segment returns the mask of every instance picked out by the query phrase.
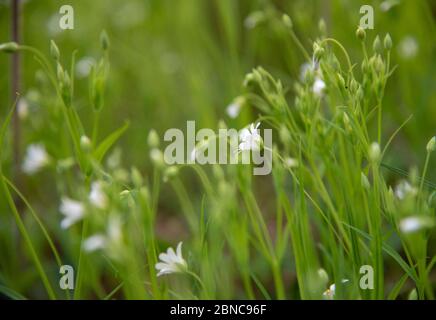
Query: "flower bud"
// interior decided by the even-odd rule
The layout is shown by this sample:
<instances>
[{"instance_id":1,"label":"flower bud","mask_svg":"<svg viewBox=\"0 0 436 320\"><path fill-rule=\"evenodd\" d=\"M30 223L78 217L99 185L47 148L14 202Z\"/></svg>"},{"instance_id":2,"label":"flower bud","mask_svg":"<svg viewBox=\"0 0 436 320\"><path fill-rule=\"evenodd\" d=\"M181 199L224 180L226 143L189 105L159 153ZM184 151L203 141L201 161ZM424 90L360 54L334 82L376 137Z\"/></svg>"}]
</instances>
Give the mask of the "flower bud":
<instances>
[{"instance_id":1,"label":"flower bud","mask_svg":"<svg viewBox=\"0 0 436 320\"><path fill-rule=\"evenodd\" d=\"M150 152L150 158L152 162L155 166L159 168L163 167L165 163L164 160L164 156L161 150L157 148L153 148Z\"/></svg>"},{"instance_id":2,"label":"flower bud","mask_svg":"<svg viewBox=\"0 0 436 320\"><path fill-rule=\"evenodd\" d=\"M248 87L251 83L255 82L255 78L254 74L250 72L251 73L246 74L245 79L244 77L243 85L244 87Z\"/></svg>"},{"instance_id":3,"label":"flower bud","mask_svg":"<svg viewBox=\"0 0 436 320\"><path fill-rule=\"evenodd\" d=\"M136 188L140 188L143 184L143 179L141 174L137 168L133 167L132 166L131 173L131 179Z\"/></svg>"},{"instance_id":4,"label":"flower bud","mask_svg":"<svg viewBox=\"0 0 436 320\"><path fill-rule=\"evenodd\" d=\"M165 171L163 179L165 183L166 182L167 182L177 175L179 171L178 167L174 166L169 166Z\"/></svg>"},{"instance_id":5,"label":"flower bud","mask_svg":"<svg viewBox=\"0 0 436 320\"><path fill-rule=\"evenodd\" d=\"M83 151L87 153L90 151L91 151L92 145L91 140L86 135L82 135L80 139L80 146L82 150Z\"/></svg>"},{"instance_id":6,"label":"flower bud","mask_svg":"<svg viewBox=\"0 0 436 320\"><path fill-rule=\"evenodd\" d=\"M357 30L356 31L356 37L360 40L362 41L365 40L366 36L366 34L365 30L361 27L359 26Z\"/></svg>"},{"instance_id":7,"label":"flower bud","mask_svg":"<svg viewBox=\"0 0 436 320\"><path fill-rule=\"evenodd\" d=\"M384 45L385 49L389 51L390 49L391 51L392 45L392 40L389 33L387 33L384 39Z\"/></svg>"},{"instance_id":8,"label":"flower bud","mask_svg":"<svg viewBox=\"0 0 436 320\"><path fill-rule=\"evenodd\" d=\"M327 35L327 27L324 19L322 17L319 21L318 26L319 29L321 34L324 36Z\"/></svg>"},{"instance_id":9,"label":"flower bud","mask_svg":"<svg viewBox=\"0 0 436 320\"><path fill-rule=\"evenodd\" d=\"M408 296L408 300L418 300L418 297L417 292L415 287L413 290L411 290Z\"/></svg>"},{"instance_id":10,"label":"flower bud","mask_svg":"<svg viewBox=\"0 0 436 320\"><path fill-rule=\"evenodd\" d=\"M293 24L291 19L288 14L283 14L282 19L282 21L286 27L291 29L293 28Z\"/></svg>"},{"instance_id":11,"label":"flower bud","mask_svg":"<svg viewBox=\"0 0 436 320\"><path fill-rule=\"evenodd\" d=\"M10 42L6 43L0 44L0 52L11 53L12 53L16 52L19 48L18 44L15 42Z\"/></svg>"},{"instance_id":12,"label":"flower bud","mask_svg":"<svg viewBox=\"0 0 436 320\"><path fill-rule=\"evenodd\" d=\"M58 62L57 65L57 76L58 80L60 80L62 82L64 78L64 73L62 65Z\"/></svg>"},{"instance_id":13,"label":"flower bud","mask_svg":"<svg viewBox=\"0 0 436 320\"><path fill-rule=\"evenodd\" d=\"M369 160L372 162L378 162L380 159L381 152L379 144L375 142L374 142L370 145L369 152Z\"/></svg>"},{"instance_id":14,"label":"flower bud","mask_svg":"<svg viewBox=\"0 0 436 320\"><path fill-rule=\"evenodd\" d=\"M322 58L325 53L325 52L324 48L323 48L316 43L314 43L314 47L313 45L315 59L318 61Z\"/></svg>"},{"instance_id":15,"label":"flower bud","mask_svg":"<svg viewBox=\"0 0 436 320\"><path fill-rule=\"evenodd\" d=\"M110 45L110 41L107 32L104 30L103 30L100 36L100 40L102 48L106 51L109 47Z\"/></svg>"},{"instance_id":16,"label":"flower bud","mask_svg":"<svg viewBox=\"0 0 436 320\"><path fill-rule=\"evenodd\" d=\"M361 173L361 186L365 189L370 189L370 184L368 179L366 175L362 172Z\"/></svg>"},{"instance_id":17,"label":"flower bud","mask_svg":"<svg viewBox=\"0 0 436 320\"><path fill-rule=\"evenodd\" d=\"M60 53L58 47L54 41L52 39L50 42L50 53L53 59L57 61L58 61L60 57Z\"/></svg>"},{"instance_id":18,"label":"flower bud","mask_svg":"<svg viewBox=\"0 0 436 320\"><path fill-rule=\"evenodd\" d=\"M147 142L150 148L158 148L160 144L160 140L158 135L156 131L153 129L151 130L150 131L148 137Z\"/></svg>"},{"instance_id":19,"label":"flower bud","mask_svg":"<svg viewBox=\"0 0 436 320\"><path fill-rule=\"evenodd\" d=\"M324 288L327 284L329 279L329 277L325 269L321 268L319 269L318 269L317 273L321 283L323 283L322 284Z\"/></svg>"},{"instance_id":20,"label":"flower bud","mask_svg":"<svg viewBox=\"0 0 436 320\"><path fill-rule=\"evenodd\" d=\"M373 48L374 52L381 54L382 52L382 46L381 41L378 35L377 35L373 43Z\"/></svg>"},{"instance_id":21,"label":"flower bud","mask_svg":"<svg viewBox=\"0 0 436 320\"><path fill-rule=\"evenodd\" d=\"M427 152L429 153L435 151L436 147L436 136L435 136L431 138L426 147Z\"/></svg>"}]
</instances>

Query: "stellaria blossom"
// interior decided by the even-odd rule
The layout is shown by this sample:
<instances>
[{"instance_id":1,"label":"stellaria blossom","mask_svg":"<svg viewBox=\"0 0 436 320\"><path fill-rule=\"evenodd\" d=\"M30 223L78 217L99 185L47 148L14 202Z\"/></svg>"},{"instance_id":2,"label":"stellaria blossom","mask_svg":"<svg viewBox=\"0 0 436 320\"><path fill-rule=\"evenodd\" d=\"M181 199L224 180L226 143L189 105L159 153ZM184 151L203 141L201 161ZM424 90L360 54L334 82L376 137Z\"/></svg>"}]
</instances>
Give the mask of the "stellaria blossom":
<instances>
[{"instance_id":1,"label":"stellaria blossom","mask_svg":"<svg viewBox=\"0 0 436 320\"><path fill-rule=\"evenodd\" d=\"M107 207L108 203L108 199L102 188L102 183L98 181L94 181L91 186L91 190L89 195L89 199L91 203L91 204L100 209L103 209Z\"/></svg>"},{"instance_id":2,"label":"stellaria blossom","mask_svg":"<svg viewBox=\"0 0 436 320\"><path fill-rule=\"evenodd\" d=\"M172 247L168 248L166 253L162 253L158 256L161 262L156 263L155 268L159 271L157 275L158 276L174 273L182 273L187 270L187 263L184 259L182 255L182 242L179 242L176 251L176 253Z\"/></svg>"},{"instance_id":3,"label":"stellaria blossom","mask_svg":"<svg viewBox=\"0 0 436 320\"><path fill-rule=\"evenodd\" d=\"M82 219L85 214L85 208L82 202L77 201L69 198L65 197L61 199L60 212L65 216L61 223L61 228L66 229Z\"/></svg>"},{"instance_id":4,"label":"stellaria blossom","mask_svg":"<svg viewBox=\"0 0 436 320\"><path fill-rule=\"evenodd\" d=\"M252 123L247 127L241 130L239 137L240 140L239 149L240 152L245 151L249 151L251 150L256 151L260 150L262 142L263 141L261 135L260 137L259 131L260 121L256 124Z\"/></svg>"},{"instance_id":5,"label":"stellaria blossom","mask_svg":"<svg viewBox=\"0 0 436 320\"><path fill-rule=\"evenodd\" d=\"M329 286L329 287L323 294L323 298L326 300L333 300L335 296L336 285L334 283ZM342 278L341 283L344 283L342 284L349 282L349 280L347 279L343 279Z\"/></svg>"},{"instance_id":6,"label":"stellaria blossom","mask_svg":"<svg viewBox=\"0 0 436 320\"><path fill-rule=\"evenodd\" d=\"M35 174L49 163L49 156L46 151L45 146L41 144L32 144L28 146L22 166L23 172L29 175Z\"/></svg>"}]
</instances>

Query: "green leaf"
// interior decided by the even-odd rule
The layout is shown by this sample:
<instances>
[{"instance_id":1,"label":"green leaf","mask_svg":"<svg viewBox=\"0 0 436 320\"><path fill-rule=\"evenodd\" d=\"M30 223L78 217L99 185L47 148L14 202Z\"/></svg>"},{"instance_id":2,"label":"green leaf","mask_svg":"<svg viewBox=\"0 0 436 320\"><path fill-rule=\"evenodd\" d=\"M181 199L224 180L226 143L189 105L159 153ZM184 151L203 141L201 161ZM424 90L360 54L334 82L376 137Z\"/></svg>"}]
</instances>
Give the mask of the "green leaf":
<instances>
[{"instance_id":1,"label":"green leaf","mask_svg":"<svg viewBox=\"0 0 436 320\"><path fill-rule=\"evenodd\" d=\"M400 292L400 291L408 278L409 278L408 274L407 273L403 275L395 285L391 292L390 292L388 296L388 300L395 300Z\"/></svg>"},{"instance_id":2,"label":"green leaf","mask_svg":"<svg viewBox=\"0 0 436 320\"><path fill-rule=\"evenodd\" d=\"M5 286L0 284L0 293L1 293L7 297L14 300L27 300L27 298L22 295L14 290Z\"/></svg>"},{"instance_id":3,"label":"green leaf","mask_svg":"<svg viewBox=\"0 0 436 320\"><path fill-rule=\"evenodd\" d=\"M129 122L126 122L123 126L115 131L102 141L93 154L95 159L99 162L101 162L101 161L105 155L112 146L122 135L128 128L129 126Z\"/></svg>"},{"instance_id":4,"label":"green leaf","mask_svg":"<svg viewBox=\"0 0 436 320\"><path fill-rule=\"evenodd\" d=\"M385 243L383 243L382 246L383 251L384 251L394 259L402 268L415 283L419 283L419 281L413 268L410 267L403 259L392 247ZM348 224L344 222L342 223L344 224L355 231L360 235L368 240L372 240L371 236L365 232Z\"/></svg>"}]
</instances>

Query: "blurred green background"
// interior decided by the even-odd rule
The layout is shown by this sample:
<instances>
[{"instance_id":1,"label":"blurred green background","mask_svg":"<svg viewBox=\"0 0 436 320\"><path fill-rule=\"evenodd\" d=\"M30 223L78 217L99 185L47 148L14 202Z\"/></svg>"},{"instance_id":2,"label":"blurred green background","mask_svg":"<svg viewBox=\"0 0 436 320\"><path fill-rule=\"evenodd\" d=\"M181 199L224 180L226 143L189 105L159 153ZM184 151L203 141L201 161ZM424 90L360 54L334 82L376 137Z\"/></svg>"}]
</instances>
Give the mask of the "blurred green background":
<instances>
[{"instance_id":1,"label":"blurred green background","mask_svg":"<svg viewBox=\"0 0 436 320\"><path fill-rule=\"evenodd\" d=\"M22 39L24 43L48 52L50 39L54 39L62 50L64 64L74 49L78 49L78 60L88 57L97 59L100 53L99 34L105 28L111 39L111 69L104 114L104 126L108 130L120 125L123 119L130 119L132 126L123 141L126 161L144 168L148 158L144 155L147 131L155 127L160 134L169 127L185 127L186 120L197 120L201 126L215 128L219 119L225 119L225 107L241 92L243 76L256 65L261 65L290 86L298 77L303 58L279 22L282 11L290 15L297 33L306 47L311 50L311 42L319 35L318 22L322 17L326 22L329 35L341 41L354 57L360 58L360 45L354 35L361 16L359 12L360 5L371 4L375 11L375 29L368 31L369 45L376 34L391 33L395 47L392 63L400 65L388 85L384 108L384 122L389 134L411 114L415 115L396 142L396 165L404 168L413 162L421 160L423 147L431 136L435 134L436 112L435 56L436 33L434 21L436 2L431 0L397 1L294 0L290 1L246 0L127 0L76 0L72 1L28 0L23 5ZM0 111L3 116L10 106L9 81L9 56L3 54L0 58ZM35 73L37 65L29 54L24 58L22 95L35 88ZM75 30L64 30L59 29L59 9L64 4L73 5L75 12ZM9 1L2 0L0 4L0 43L10 40L9 22L10 18ZM89 112L86 78L79 78L76 105L82 115ZM408 39L415 42L417 52L407 57L401 55L401 46ZM251 114L248 110L238 121L234 126L246 125ZM263 16L252 14L257 11L263 11ZM418 154L417 159L410 154Z\"/></svg>"}]
</instances>

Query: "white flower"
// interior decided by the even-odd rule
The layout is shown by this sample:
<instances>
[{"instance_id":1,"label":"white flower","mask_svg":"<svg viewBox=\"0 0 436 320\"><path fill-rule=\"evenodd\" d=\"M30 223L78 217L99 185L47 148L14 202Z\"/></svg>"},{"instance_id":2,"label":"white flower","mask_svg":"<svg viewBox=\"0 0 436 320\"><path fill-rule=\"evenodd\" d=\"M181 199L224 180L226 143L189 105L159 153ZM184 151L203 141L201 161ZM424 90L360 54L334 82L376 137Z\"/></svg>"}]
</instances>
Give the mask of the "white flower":
<instances>
[{"instance_id":1,"label":"white flower","mask_svg":"<svg viewBox=\"0 0 436 320\"><path fill-rule=\"evenodd\" d=\"M66 229L70 227L72 225L79 221L84 217L85 211L84 205L81 202L65 197L62 200L60 208L60 212L65 216L63 220L61 222L61 227L62 229Z\"/></svg>"},{"instance_id":2,"label":"white flower","mask_svg":"<svg viewBox=\"0 0 436 320\"><path fill-rule=\"evenodd\" d=\"M323 293L323 298L327 300L332 300L334 299L336 286L337 285L333 284ZM346 283L350 281L347 279L342 279L341 281L342 283Z\"/></svg>"},{"instance_id":3,"label":"white flower","mask_svg":"<svg viewBox=\"0 0 436 320\"><path fill-rule=\"evenodd\" d=\"M286 168L291 169L299 166L299 163L297 159L288 157L284 159L284 164Z\"/></svg>"},{"instance_id":4,"label":"white flower","mask_svg":"<svg viewBox=\"0 0 436 320\"><path fill-rule=\"evenodd\" d=\"M101 182L95 181L97 182L93 182L91 186L91 190L89 195L89 199L91 203L92 204L96 207L100 209L102 209L106 208L108 203L108 199L106 195L102 189L102 185Z\"/></svg>"},{"instance_id":5,"label":"white flower","mask_svg":"<svg viewBox=\"0 0 436 320\"><path fill-rule=\"evenodd\" d=\"M242 107L245 101L246 100L242 97L238 97L229 105L227 106L226 111L227 115L231 118L234 119L238 117L240 113Z\"/></svg>"},{"instance_id":6,"label":"white flower","mask_svg":"<svg viewBox=\"0 0 436 320\"><path fill-rule=\"evenodd\" d=\"M49 163L49 157L43 144L32 144L27 147L25 158L22 165L22 170L27 174L31 175L37 172Z\"/></svg>"},{"instance_id":7,"label":"white flower","mask_svg":"<svg viewBox=\"0 0 436 320\"><path fill-rule=\"evenodd\" d=\"M95 65L95 59L91 57L85 57L83 58L77 62L76 67L76 73L78 77L79 78L83 78L87 77L90 73L92 66Z\"/></svg>"},{"instance_id":8,"label":"white flower","mask_svg":"<svg viewBox=\"0 0 436 320\"><path fill-rule=\"evenodd\" d=\"M83 247L85 251L90 252L102 249L108 249L110 255L116 258L118 253L120 252L120 245L122 242L122 237L121 222L117 215L109 218L108 226L106 234L96 234L88 238L84 242Z\"/></svg>"},{"instance_id":9,"label":"white flower","mask_svg":"<svg viewBox=\"0 0 436 320\"><path fill-rule=\"evenodd\" d=\"M262 138L259 134L258 126L259 128L260 124L259 122L255 126L253 123L247 128L242 129L239 135L239 138L241 142L239 145L239 151L260 150L260 147L262 142Z\"/></svg>"},{"instance_id":10,"label":"white flower","mask_svg":"<svg viewBox=\"0 0 436 320\"><path fill-rule=\"evenodd\" d=\"M410 36L406 36L399 44L398 48L400 56L405 59L410 59L414 58L417 54L419 48L417 40L414 37Z\"/></svg>"},{"instance_id":11,"label":"white flower","mask_svg":"<svg viewBox=\"0 0 436 320\"><path fill-rule=\"evenodd\" d=\"M106 246L106 238L105 236L100 234L96 234L88 238L84 241L83 247L85 251L90 252L102 249Z\"/></svg>"},{"instance_id":12,"label":"white flower","mask_svg":"<svg viewBox=\"0 0 436 320\"><path fill-rule=\"evenodd\" d=\"M187 270L187 264L182 255L182 242L180 242L177 247L176 253L171 247L167 249L167 253L160 253L159 258L162 262L156 263L155 268L159 271L157 276L174 273L181 273Z\"/></svg>"},{"instance_id":13,"label":"white flower","mask_svg":"<svg viewBox=\"0 0 436 320\"><path fill-rule=\"evenodd\" d=\"M302 64L300 68L300 80L303 82L306 77L307 73L314 70L313 63L306 62Z\"/></svg>"},{"instance_id":14,"label":"white flower","mask_svg":"<svg viewBox=\"0 0 436 320\"><path fill-rule=\"evenodd\" d=\"M29 111L29 105L26 99L22 98L20 98L17 105L17 110L19 118L22 119L22 120L27 118Z\"/></svg>"},{"instance_id":15,"label":"white flower","mask_svg":"<svg viewBox=\"0 0 436 320\"><path fill-rule=\"evenodd\" d=\"M312 90L315 95L319 97L323 95L326 86L324 81L319 77L317 76L315 79Z\"/></svg>"},{"instance_id":16,"label":"white flower","mask_svg":"<svg viewBox=\"0 0 436 320\"><path fill-rule=\"evenodd\" d=\"M414 196L417 194L417 190L416 188L411 186L410 183L405 180L402 180L395 188L395 194L398 199L402 200L408 196Z\"/></svg>"},{"instance_id":17,"label":"white flower","mask_svg":"<svg viewBox=\"0 0 436 320\"><path fill-rule=\"evenodd\" d=\"M255 28L258 24L265 20L265 13L262 11L257 11L250 13L250 15L246 17L246 18L244 21L244 25L247 29L251 29Z\"/></svg>"},{"instance_id":18,"label":"white flower","mask_svg":"<svg viewBox=\"0 0 436 320\"><path fill-rule=\"evenodd\" d=\"M399 225L401 232L406 234L409 233L413 233L421 230L425 228L428 228L434 226L434 222L431 218L427 217L423 217L411 216L401 220Z\"/></svg>"},{"instance_id":19,"label":"white flower","mask_svg":"<svg viewBox=\"0 0 436 320\"><path fill-rule=\"evenodd\" d=\"M383 12L387 12L388 11L393 7L399 4L401 2L397 0L385 0L380 4L380 8Z\"/></svg>"}]
</instances>

